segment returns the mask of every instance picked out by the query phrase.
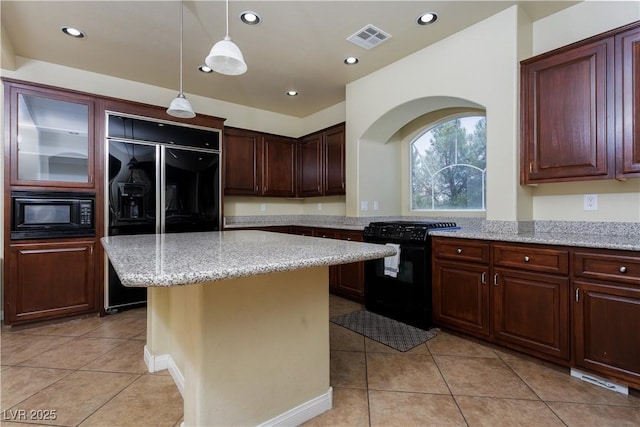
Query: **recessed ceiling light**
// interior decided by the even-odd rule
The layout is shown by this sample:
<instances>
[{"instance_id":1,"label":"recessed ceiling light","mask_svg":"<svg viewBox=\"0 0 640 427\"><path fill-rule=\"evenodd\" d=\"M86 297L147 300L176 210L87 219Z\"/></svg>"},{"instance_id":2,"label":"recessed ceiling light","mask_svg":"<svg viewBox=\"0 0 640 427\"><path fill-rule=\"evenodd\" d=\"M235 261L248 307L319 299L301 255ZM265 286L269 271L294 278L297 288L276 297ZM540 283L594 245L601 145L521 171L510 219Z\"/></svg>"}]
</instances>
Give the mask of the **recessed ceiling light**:
<instances>
[{"instance_id":1,"label":"recessed ceiling light","mask_svg":"<svg viewBox=\"0 0 640 427\"><path fill-rule=\"evenodd\" d=\"M433 12L428 12L421 14L417 19L417 23L420 25L428 25L434 23L438 18L437 14Z\"/></svg>"},{"instance_id":2,"label":"recessed ceiling light","mask_svg":"<svg viewBox=\"0 0 640 427\"><path fill-rule=\"evenodd\" d=\"M245 11L240 14L240 18L242 22L248 25L256 25L260 23L261 21L261 17L255 12L249 11Z\"/></svg>"},{"instance_id":3,"label":"recessed ceiling light","mask_svg":"<svg viewBox=\"0 0 640 427\"><path fill-rule=\"evenodd\" d=\"M85 36L84 32L80 30L70 26L63 26L62 28L61 26L61 31L67 35L77 38L84 38Z\"/></svg>"},{"instance_id":4,"label":"recessed ceiling light","mask_svg":"<svg viewBox=\"0 0 640 427\"><path fill-rule=\"evenodd\" d=\"M288 92L287 90L287 95L290 96L296 96L298 95L298 91L293 90L289 90Z\"/></svg>"},{"instance_id":5,"label":"recessed ceiling light","mask_svg":"<svg viewBox=\"0 0 640 427\"><path fill-rule=\"evenodd\" d=\"M202 65L198 67L199 71L203 72L204 73L210 73L214 71L209 67L205 65Z\"/></svg>"},{"instance_id":6,"label":"recessed ceiling light","mask_svg":"<svg viewBox=\"0 0 640 427\"><path fill-rule=\"evenodd\" d=\"M359 61L360 60L356 57L346 57L348 58L344 59L344 63L348 65L354 65L358 63Z\"/></svg>"}]
</instances>

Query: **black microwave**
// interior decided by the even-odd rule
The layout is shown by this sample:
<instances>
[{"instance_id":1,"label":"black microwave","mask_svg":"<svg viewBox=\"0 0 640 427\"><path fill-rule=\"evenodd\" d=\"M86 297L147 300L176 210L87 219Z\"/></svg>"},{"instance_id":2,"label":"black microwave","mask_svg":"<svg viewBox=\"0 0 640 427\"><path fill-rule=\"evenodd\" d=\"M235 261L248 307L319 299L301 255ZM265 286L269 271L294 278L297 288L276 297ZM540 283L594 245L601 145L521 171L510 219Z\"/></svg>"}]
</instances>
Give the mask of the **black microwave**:
<instances>
[{"instance_id":1,"label":"black microwave","mask_svg":"<svg viewBox=\"0 0 640 427\"><path fill-rule=\"evenodd\" d=\"M95 237L95 194L91 193L61 192L54 192L12 191L11 196L12 214L10 236L11 240L75 237Z\"/></svg>"}]
</instances>

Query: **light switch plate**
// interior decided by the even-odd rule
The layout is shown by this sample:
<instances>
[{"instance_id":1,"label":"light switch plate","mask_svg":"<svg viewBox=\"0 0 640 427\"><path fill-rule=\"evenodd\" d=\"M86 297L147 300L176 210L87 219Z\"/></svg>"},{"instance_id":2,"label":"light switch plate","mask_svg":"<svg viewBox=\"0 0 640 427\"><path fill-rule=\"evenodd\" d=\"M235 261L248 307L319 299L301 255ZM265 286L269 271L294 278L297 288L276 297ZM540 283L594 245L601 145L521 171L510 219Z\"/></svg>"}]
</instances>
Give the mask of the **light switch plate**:
<instances>
[{"instance_id":1,"label":"light switch plate","mask_svg":"<svg viewBox=\"0 0 640 427\"><path fill-rule=\"evenodd\" d=\"M361 211L368 211L368 201L361 201L360 207Z\"/></svg>"}]
</instances>

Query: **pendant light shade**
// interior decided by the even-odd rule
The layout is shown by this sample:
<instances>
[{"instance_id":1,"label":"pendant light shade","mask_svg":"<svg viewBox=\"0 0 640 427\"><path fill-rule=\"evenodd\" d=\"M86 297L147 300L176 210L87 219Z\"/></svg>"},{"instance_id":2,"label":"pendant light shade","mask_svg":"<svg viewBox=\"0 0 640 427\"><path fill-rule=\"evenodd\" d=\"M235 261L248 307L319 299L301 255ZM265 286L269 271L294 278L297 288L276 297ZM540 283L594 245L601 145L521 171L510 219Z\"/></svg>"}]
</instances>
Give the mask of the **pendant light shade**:
<instances>
[{"instance_id":1,"label":"pendant light shade","mask_svg":"<svg viewBox=\"0 0 640 427\"><path fill-rule=\"evenodd\" d=\"M216 72L227 75L239 75L247 72L247 66L244 60L242 53L239 48L231 39L229 35L229 0L226 0L226 34L225 38L214 45L205 60L206 65Z\"/></svg>"},{"instance_id":2,"label":"pendant light shade","mask_svg":"<svg viewBox=\"0 0 640 427\"><path fill-rule=\"evenodd\" d=\"M239 75L245 73L247 69L242 53L237 45L231 40L229 36L226 36L225 38L214 45L211 50L205 61L206 65L218 73L229 75Z\"/></svg>"},{"instance_id":3,"label":"pendant light shade","mask_svg":"<svg viewBox=\"0 0 640 427\"><path fill-rule=\"evenodd\" d=\"M180 17L181 15L180 40L180 91L177 97L170 103L169 107L166 111L169 115L180 118L192 118L196 115L190 103L186 98L183 92L183 5L181 0L180 4L181 10Z\"/></svg>"},{"instance_id":4,"label":"pendant light shade","mask_svg":"<svg viewBox=\"0 0 640 427\"><path fill-rule=\"evenodd\" d=\"M195 117L195 113L190 103L186 98L182 92L170 103L168 110L167 108L167 113L172 116L182 118L191 118Z\"/></svg>"}]
</instances>

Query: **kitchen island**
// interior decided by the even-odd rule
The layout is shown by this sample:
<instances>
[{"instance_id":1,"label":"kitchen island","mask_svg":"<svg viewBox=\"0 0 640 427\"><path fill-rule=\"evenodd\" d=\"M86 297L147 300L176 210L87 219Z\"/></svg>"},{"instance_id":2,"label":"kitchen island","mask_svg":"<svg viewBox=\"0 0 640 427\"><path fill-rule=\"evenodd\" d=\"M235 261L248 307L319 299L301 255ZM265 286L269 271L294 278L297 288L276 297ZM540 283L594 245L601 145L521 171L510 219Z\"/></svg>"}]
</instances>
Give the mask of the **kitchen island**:
<instances>
[{"instance_id":1,"label":"kitchen island","mask_svg":"<svg viewBox=\"0 0 640 427\"><path fill-rule=\"evenodd\" d=\"M332 402L329 380L329 357L328 266L384 257L395 254L394 249L381 245L254 231L215 232L104 237L101 241L120 279L125 286L148 287L147 338L144 357L150 371L169 370L184 398L184 425L298 425L331 408Z\"/></svg>"}]
</instances>

